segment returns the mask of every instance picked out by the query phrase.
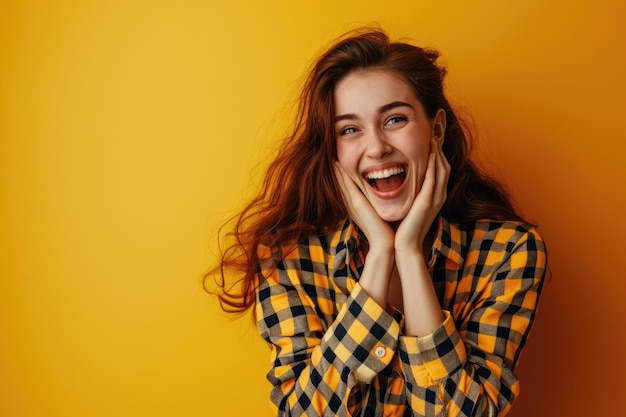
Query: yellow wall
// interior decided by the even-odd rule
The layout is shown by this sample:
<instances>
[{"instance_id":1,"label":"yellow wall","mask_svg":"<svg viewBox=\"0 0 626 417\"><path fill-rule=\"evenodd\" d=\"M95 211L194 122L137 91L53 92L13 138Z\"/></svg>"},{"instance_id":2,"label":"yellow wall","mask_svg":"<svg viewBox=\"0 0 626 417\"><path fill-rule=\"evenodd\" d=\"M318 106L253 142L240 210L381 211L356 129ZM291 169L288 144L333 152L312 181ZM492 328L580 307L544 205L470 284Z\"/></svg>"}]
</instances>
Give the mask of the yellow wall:
<instances>
[{"instance_id":1,"label":"yellow wall","mask_svg":"<svg viewBox=\"0 0 626 417\"><path fill-rule=\"evenodd\" d=\"M626 61L623 44L625 8L622 1L379 1L367 0L299 2L289 1L19 1L0 2L0 416L268 416L266 372L268 352L246 320L233 322L220 316L209 298L201 291L198 277L210 260L211 228L242 196L249 170L283 121L281 115L311 58L332 38L361 23L379 22L394 36L406 36L441 50L450 69L449 86L456 101L470 109L481 129L483 154L506 179L527 215L537 222L549 244L552 279L546 288L536 326L521 362L522 394L512 416L570 416L615 415L624 392L625 273L621 265L626 209L624 110Z\"/></svg>"}]
</instances>

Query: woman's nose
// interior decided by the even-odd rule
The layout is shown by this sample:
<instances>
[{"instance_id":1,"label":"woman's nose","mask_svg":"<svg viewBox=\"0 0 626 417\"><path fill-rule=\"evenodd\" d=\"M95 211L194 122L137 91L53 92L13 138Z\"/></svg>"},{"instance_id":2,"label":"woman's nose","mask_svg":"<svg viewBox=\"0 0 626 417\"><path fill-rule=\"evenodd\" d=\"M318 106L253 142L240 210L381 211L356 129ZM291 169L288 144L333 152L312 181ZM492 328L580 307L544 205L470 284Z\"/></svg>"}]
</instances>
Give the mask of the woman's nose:
<instances>
[{"instance_id":1,"label":"woman's nose","mask_svg":"<svg viewBox=\"0 0 626 417\"><path fill-rule=\"evenodd\" d=\"M366 140L366 155L373 159L379 159L391 152L391 147L387 141L383 132L376 130L368 133Z\"/></svg>"}]
</instances>

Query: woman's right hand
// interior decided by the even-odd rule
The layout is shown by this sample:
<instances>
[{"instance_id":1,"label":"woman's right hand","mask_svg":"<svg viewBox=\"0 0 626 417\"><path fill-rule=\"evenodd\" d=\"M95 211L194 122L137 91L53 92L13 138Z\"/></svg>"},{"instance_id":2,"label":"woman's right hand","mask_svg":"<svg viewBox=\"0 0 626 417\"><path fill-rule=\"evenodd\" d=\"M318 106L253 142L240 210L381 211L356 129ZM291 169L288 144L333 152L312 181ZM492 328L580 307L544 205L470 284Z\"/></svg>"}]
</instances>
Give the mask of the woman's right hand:
<instances>
[{"instance_id":1,"label":"woman's right hand","mask_svg":"<svg viewBox=\"0 0 626 417\"><path fill-rule=\"evenodd\" d=\"M369 244L370 250L375 247L376 249L387 250L393 253L394 249L394 233L389 224L380 217L360 189L343 168L337 160L334 164L334 170L343 200L345 206L351 219L353 219L366 236Z\"/></svg>"},{"instance_id":2,"label":"woman's right hand","mask_svg":"<svg viewBox=\"0 0 626 417\"><path fill-rule=\"evenodd\" d=\"M334 170L343 200L345 206L351 219L355 221L367 238L369 246L365 261L365 265L358 283L381 307L386 308L389 290L391 273L395 262L394 239L394 233L390 225L379 216L362 192L338 162L335 162Z\"/></svg>"}]
</instances>

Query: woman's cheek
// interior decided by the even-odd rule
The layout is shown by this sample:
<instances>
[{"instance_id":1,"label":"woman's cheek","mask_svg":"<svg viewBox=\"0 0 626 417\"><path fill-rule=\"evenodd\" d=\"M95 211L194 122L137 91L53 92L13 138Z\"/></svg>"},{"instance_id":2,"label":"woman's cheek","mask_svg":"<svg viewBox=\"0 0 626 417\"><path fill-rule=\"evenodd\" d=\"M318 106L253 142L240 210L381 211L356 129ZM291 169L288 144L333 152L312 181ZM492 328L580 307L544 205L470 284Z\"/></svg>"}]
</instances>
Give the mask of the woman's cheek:
<instances>
[{"instance_id":1,"label":"woman's cheek","mask_svg":"<svg viewBox=\"0 0 626 417\"><path fill-rule=\"evenodd\" d=\"M421 162L417 167L416 171L418 174L415 179L415 194L415 198L419 192L420 192L424 182L427 165L427 161L423 162Z\"/></svg>"},{"instance_id":2,"label":"woman's cheek","mask_svg":"<svg viewBox=\"0 0 626 417\"><path fill-rule=\"evenodd\" d=\"M357 162L352 158L350 158L350 154L349 149L343 146L338 146L337 150L337 154L338 160L341 166L349 175L355 181L355 172L358 176L357 167Z\"/></svg>"}]
</instances>

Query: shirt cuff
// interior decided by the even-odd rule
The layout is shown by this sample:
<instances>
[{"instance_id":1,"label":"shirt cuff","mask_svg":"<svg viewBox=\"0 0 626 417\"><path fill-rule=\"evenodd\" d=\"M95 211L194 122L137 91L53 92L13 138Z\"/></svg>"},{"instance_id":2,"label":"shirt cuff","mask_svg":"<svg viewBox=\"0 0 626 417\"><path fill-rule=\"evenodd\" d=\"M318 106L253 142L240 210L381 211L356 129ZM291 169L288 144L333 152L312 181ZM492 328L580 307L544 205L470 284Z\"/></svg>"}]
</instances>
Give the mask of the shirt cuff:
<instances>
[{"instance_id":1,"label":"shirt cuff","mask_svg":"<svg viewBox=\"0 0 626 417\"><path fill-rule=\"evenodd\" d=\"M422 337L400 336L398 350L407 381L422 387L431 386L437 382L444 379L463 366L467 356L466 348L456 328L454 321L450 312L444 310L444 322L430 334Z\"/></svg>"},{"instance_id":2,"label":"shirt cuff","mask_svg":"<svg viewBox=\"0 0 626 417\"><path fill-rule=\"evenodd\" d=\"M345 304L340 311L336 319L324 336L324 341L327 347L325 354L330 355L331 362L338 359L355 372L357 379L361 382L369 383L375 376L390 363L397 348L398 338L400 331L400 324L370 297L357 282Z\"/></svg>"}]
</instances>

